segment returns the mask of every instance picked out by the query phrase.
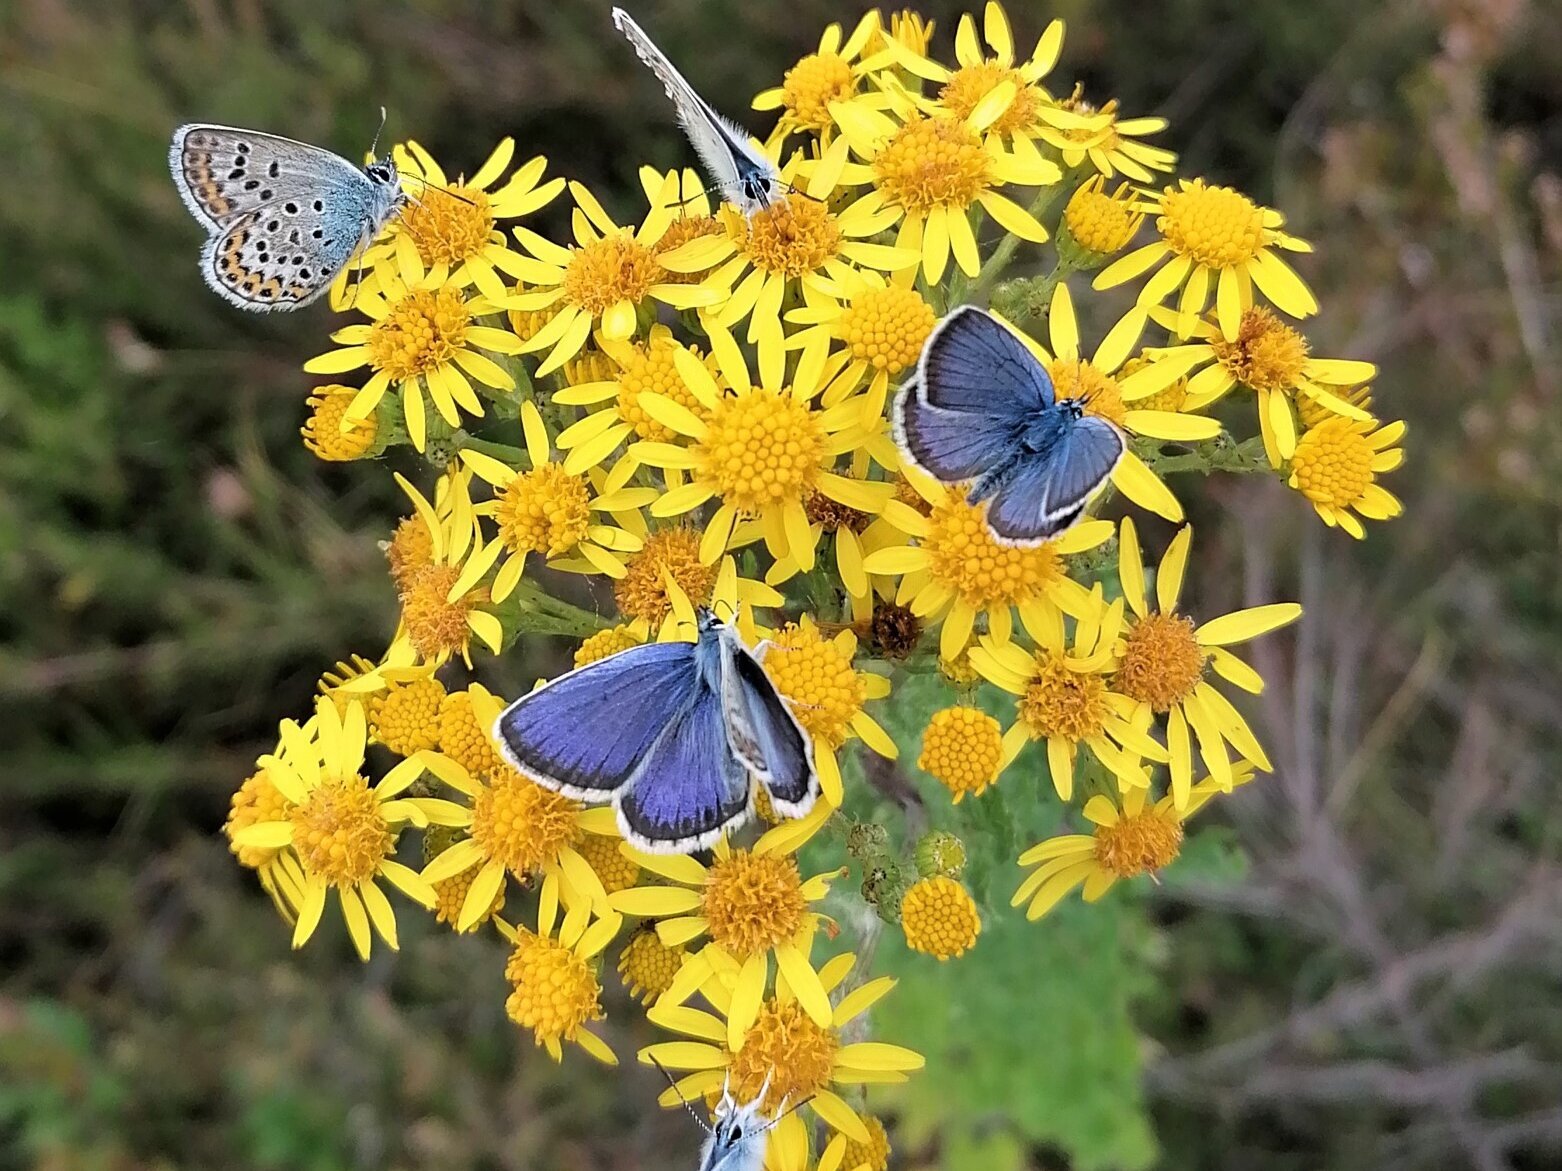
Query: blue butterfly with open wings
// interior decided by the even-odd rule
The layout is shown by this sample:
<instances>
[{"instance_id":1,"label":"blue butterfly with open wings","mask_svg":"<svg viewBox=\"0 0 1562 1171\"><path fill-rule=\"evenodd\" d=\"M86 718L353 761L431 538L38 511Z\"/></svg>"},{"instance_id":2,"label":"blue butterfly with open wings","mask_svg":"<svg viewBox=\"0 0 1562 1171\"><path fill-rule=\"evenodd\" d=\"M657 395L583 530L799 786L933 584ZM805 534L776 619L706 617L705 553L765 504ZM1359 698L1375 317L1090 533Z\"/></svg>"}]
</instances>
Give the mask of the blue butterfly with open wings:
<instances>
[{"instance_id":1,"label":"blue butterfly with open wings","mask_svg":"<svg viewBox=\"0 0 1562 1171\"><path fill-rule=\"evenodd\" d=\"M712 846L726 832L744 824L753 814L752 774L767 790L773 807L785 817L803 817L812 809L820 790L810 738L736 631L704 608L698 614L696 642L654 643L630 648L567 673L511 704L497 719L494 736L505 759L521 773L545 787L584 802L613 804L624 839L642 850L657 853L689 853Z\"/></svg>"},{"instance_id":2,"label":"blue butterfly with open wings","mask_svg":"<svg viewBox=\"0 0 1562 1171\"><path fill-rule=\"evenodd\" d=\"M901 387L892 411L896 442L909 463L944 484L971 484L967 498L972 505L989 500L986 523L999 542L1021 546L1038 544L1069 528L1104 484L1126 449L1125 437L1110 421L1085 413L1079 399L1058 400L1046 369L1010 329L985 310L969 305L956 308L939 323L925 344L915 376Z\"/></svg>"}]
</instances>

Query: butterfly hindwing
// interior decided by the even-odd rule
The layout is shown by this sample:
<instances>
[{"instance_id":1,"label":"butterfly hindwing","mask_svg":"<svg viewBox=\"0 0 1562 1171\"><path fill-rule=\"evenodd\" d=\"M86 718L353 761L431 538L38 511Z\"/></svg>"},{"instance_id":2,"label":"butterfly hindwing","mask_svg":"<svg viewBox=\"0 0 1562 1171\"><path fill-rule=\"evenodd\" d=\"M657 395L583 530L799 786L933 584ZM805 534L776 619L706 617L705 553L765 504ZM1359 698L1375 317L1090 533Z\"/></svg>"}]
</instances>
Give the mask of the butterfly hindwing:
<instances>
[{"instance_id":1,"label":"butterfly hindwing","mask_svg":"<svg viewBox=\"0 0 1562 1171\"><path fill-rule=\"evenodd\" d=\"M323 202L318 196L313 201L289 200L247 213L232 221L224 232L209 239L202 253L202 272L212 290L243 308L264 310L302 307L322 295L363 240L366 209L361 205L324 216L312 209Z\"/></svg>"},{"instance_id":2,"label":"butterfly hindwing","mask_svg":"<svg viewBox=\"0 0 1562 1171\"><path fill-rule=\"evenodd\" d=\"M958 307L945 317L929 337L920 360L917 377L923 402L945 410L1012 420L1053 405L1054 393L1050 377L1037 359L1012 331L986 311L968 305Z\"/></svg>"},{"instance_id":3,"label":"butterfly hindwing","mask_svg":"<svg viewBox=\"0 0 1562 1171\"><path fill-rule=\"evenodd\" d=\"M727 830L742 824L752 812L752 797L747 770L729 748L720 694L700 680L678 713L666 722L664 729L639 762L624 788L614 798L621 832L634 846L652 853L686 853L709 847Z\"/></svg>"},{"instance_id":4,"label":"butterfly hindwing","mask_svg":"<svg viewBox=\"0 0 1562 1171\"><path fill-rule=\"evenodd\" d=\"M729 657L723 660L722 685L723 710L731 749L764 784L778 813L790 817L806 816L820 792L811 739L784 702L758 659L733 639Z\"/></svg>"},{"instance_id":5,"label":"butterfly hindwing","mask_svg":"<svg viewBox=\"0 0 1562 1171\"><path fill-rule=\"evenodd\" d=\"M603 803L634 776L637 767L703 686L695 666L695 646L682 641L636 646L570 672L511 704L498 718L494 735L506 760L519 771L548 787L580 800Z\"/></svg>"},{"instance_id":6,"label":"butterfly hindwing","mask_svg":"<svg viewBox=\"0 0 1562 1171\"><path fill-rule=\"evenodd\" d=\"M896 440L902 452L919 468L937 480L948 483L977 479L1012 461L1018 450L1015 424L1005 416L948 410L925 403L915 382L907 382L900 390L893 406L892 419Z\"/></svg>"},{"instance_id":7,"label":"butterfly hindwing","mask_svg":"<svg viewBox=\"0 0 1562 1171\"><path fill-rule=\"evenodd\" d=\"M1045 453L1023 455L1013 473L1005 479L990 502L986 516L987 523L998 539L1015 544L1035 544L1056 535L1077 520L1092 496L1102 487L1125 451L1125 439L1113 424L1096 416L1086 415L1066 420L1060 437Z\"/></svg>"}]
</instances>

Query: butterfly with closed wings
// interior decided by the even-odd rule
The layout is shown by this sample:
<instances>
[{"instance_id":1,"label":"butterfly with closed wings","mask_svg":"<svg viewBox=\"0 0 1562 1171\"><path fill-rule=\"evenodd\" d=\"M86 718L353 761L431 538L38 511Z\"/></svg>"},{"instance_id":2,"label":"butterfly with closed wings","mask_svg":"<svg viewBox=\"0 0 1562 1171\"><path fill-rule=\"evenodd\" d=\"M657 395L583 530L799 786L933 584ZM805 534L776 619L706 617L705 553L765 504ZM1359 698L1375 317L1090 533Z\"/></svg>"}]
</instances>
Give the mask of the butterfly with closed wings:
<instances>
[{"instance_id":1,"label":"butterfly with closed wings","mask_svg":"<svg viewBox=\"0 0 1562 1171\"><path fill-rule=\"evenodd\" d=\"M678 120L703 163L716 191L748 216L771 206L790 189L773 162L753 145L745 129L717 113L706 103L634 20L622 8L611 11L614 25L630 42L639 57L661 81L676 110Z\"/></svg>"},{"instance_id":2,"label":"butterfly with closed wings","mask_svg":"<svg viewBox=\"0 0 1562 1171\"><path fill-rule=\"evenodd\" d=\"M760 661L732 629L704 608L698 614L696 641L655 643L633 647L563 675L511 704L497 719L493 735L509 764L541 785L582 802L613 804L623 838L642 850L657 853L689 853L712 846L725 833L744 824L754 813L750 773L765 786L775 811L786 817L805 817L820 793L811 740L770 680Z\"/></svg>"},{"instance_id":3,"label":"butterfly with closed wings","mask_svg":"<svg viewBox=\"0 0 1562 1171\"><path fill-rule=\"evenodd\" d=\"M189 124L175 130L169 154L170 169L183 201L210 233L200 261L203 278L216 293L242 309L263 312L300 308L319 298L358 251L372 242L406 203L395 164L387 158L360 168L332 152L300 142L251 130L217 125Z\"/></svg>"},{"instance_id":4,"label":"butterfly with closed wings","mask_svg":"<svg viewBox=\"0 0 1562 1171\"><path fill-rule=\"evenodd\" d=\"M898 448L912 465L943 484L970 484L967 499L973 505L989 500L985 523L1000 542L1020 546L1036 545L1057 535L1078 520L1092 497L1102 488L1127 448L1123 433L1108 420L1085 413L1080 399L1057 399L1047 370L1016 334L988 312L968 305L956 308L937 325L925 344L915 376L901 387L892 411Z\"/></svg>"}]
</instances>

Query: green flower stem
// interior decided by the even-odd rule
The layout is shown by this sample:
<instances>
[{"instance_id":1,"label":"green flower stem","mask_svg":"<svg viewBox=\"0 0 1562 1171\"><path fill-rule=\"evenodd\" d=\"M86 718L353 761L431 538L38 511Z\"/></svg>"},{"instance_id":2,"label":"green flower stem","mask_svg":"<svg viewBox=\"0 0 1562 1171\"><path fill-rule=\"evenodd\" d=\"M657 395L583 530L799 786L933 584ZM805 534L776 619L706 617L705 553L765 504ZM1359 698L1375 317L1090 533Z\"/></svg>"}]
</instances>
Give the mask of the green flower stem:
<instances>
[{"instance_id":1,"label":"green flower stem","mask_svg":"<svg viewBox=\"0 0 1562 1171\"><path fill-rule=\"evenodd\" d=\"M1147 450L1140 450L1140 445L1136 444L1136 451L1152 469L1159 473L1194 471L1206 473L1215 472L1249 473L1272 472L1261 436L1255 436L1239 443L1224 433L1215 438L1192 445L1192 450L1169 455L1152 446Z\"/></svg>"},{"instance_id":2,"label":"green flower stem","mask_svg":"<svg viewBox=\"0 0 1562 1171\"><path fill-rule=\"evenodd\" d=\"M1006 233L1000 240L976 278L966 290L966 302L984 305L996 282L1011 262L1022 241L1011 233ZM1031 216L1039 221L1068 184L1070 176L1066 173L1059 183L1041 190L1029 209Z\"/></svg>"},{"instance_id":3,"label":"green flower stem","mask_svg":"<svg viewBox=\"0 0 1562 1171\"><path fill-rule=\"evenodd\" d=\"M510 597L496 609L496 615L500 620L507 646L516 635L525 633L562 635L574 638L585 638L610 624L598 615L548 594L536 583L523 579Z\"/></svg>"},{"instance_id":4,"label":"green flower stem","mask_svg":"<svg viewBox=\"0 0 1562 1171\"><path fill-rule=\"evenodd\" d=\"M457 434L459 446L464 449L469 449L492 457L510 466L519 467L529 465L530 459L523 448L476 438L463 432Z\"/></svg>"}]
</instances>

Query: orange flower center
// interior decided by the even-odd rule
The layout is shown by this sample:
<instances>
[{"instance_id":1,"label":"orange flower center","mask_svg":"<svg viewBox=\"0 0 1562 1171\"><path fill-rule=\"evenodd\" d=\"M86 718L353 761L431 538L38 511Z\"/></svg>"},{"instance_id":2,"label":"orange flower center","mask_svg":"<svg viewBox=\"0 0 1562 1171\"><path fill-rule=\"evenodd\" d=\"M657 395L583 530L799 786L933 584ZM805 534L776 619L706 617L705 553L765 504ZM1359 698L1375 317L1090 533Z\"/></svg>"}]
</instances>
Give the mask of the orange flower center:
<instances>
[{"instance_id":1,"label":"orange flower center","mask_svg":"<svg viewBox=\"0 0 1562 1171\"><path fill-rule=\"evenodd\" d=\"M1149 704L1155 712L1165 713L1189 696L1203 676L1206 654L1197 641L1192 620L1184 616L1154 612L1137 621L1126 636L1124 654L1115 678L1118 689L1132 699Z\"/></svg>"}]
</instances>

